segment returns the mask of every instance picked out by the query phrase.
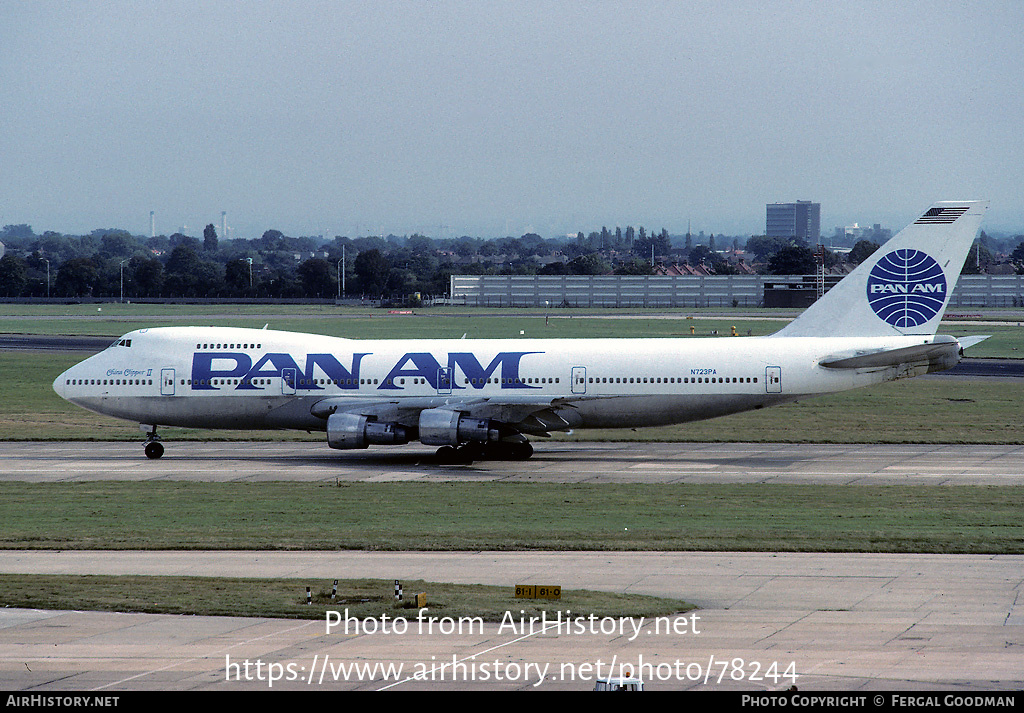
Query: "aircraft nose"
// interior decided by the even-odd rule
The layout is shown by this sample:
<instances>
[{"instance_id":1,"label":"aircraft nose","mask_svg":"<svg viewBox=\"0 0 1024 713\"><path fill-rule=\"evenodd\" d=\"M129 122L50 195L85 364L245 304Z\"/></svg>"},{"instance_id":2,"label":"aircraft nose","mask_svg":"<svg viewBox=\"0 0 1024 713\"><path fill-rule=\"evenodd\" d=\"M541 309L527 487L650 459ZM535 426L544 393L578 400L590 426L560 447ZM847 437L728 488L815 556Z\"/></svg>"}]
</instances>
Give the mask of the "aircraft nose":
<instances>
[{"instance_id":1,"label":"aircraft nose","mask_svg":"<svg viewBox=\"0 0 1024 713\"><path fill-rule=\"evenodd\" d=\"M66 390L67 384L70 378L69 374L71 370L70 369L57 376L52 385L53 390L62 398L67 399Z\"/></svg>"}]
</instances>

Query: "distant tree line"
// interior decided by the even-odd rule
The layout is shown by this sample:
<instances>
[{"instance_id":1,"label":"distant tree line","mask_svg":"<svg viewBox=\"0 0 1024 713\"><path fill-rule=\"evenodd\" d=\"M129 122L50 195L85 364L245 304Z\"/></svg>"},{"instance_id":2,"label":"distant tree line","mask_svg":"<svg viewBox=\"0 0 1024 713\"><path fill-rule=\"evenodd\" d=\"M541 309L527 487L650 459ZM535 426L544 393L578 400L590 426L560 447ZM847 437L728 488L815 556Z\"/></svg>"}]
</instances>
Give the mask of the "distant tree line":
<instances>
[{"instance_id":1,"label":"distant tree line","mask_svg":"<svg viewBox=\"0 0 1024 713\"><path fill-rule=\"evenodd\" d=\"M688 264L718 275L737 272L736 253L741 250L757 269L772 274L809 274L815 271L814 250L801 241L762 236L672 236L665 230L648 232L644 227L609 228L565 238L546 239L534 233L490 240L473 237L434 239L422 235L348 238L290 237L272 228L256 239L220 240L212 223L204 228L202 239L178 233L147 238L119 229L97 229L86 235L66 235L50 231L37 236L29 225L6 225L0 232L6 251L0 262L0 297L123 298L312 298L363 297L373 299L445 295L451 274L535 274L550 275L651 274L657 265ZM1006 251L1017 266L1024 266L1024 236L998 241L982 233L964 272L984 270ZM857 265L879 246L867 240L856 243L845 258L826 250L826 266L832 268L845 261Z\"/></svg>"}]
</instances>

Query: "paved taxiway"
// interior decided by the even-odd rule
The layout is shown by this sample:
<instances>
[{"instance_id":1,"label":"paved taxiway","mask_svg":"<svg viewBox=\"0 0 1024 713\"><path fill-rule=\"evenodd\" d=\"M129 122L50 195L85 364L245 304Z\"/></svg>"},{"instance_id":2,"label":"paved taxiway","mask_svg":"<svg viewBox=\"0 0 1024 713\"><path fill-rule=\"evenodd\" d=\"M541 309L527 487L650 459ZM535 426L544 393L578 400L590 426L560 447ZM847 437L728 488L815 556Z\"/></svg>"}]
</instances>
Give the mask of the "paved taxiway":
<instances>
[{"instance_id":1,"label":"paved taxiway","mask_svg":"<svg viewBox=\"0 0 1024 713\"><path fill-rule=\"evenodd\" d=\"M584 443L536 441L536 455L527 461L479 461L469 465L438 465L433 448L417 445L359 451L334 451L321 442L166 442L166 456L153 462L144 458L140 444L124 442L0 442L0 480L51 482L90 480L315 481L451 481L494 480L536 482L618 482L693 483L768 482L845 484L1024 485L1024 445L919 445L728 443Z\"/></svg>"},{"instance_id":2,"label":"paved taxiway","mask_svg":"<svg viewBox=\"0 0 1024 713\"><path fill-rule=\"evenodd\" d=\"M406 614L406 630L398 633L326 631L326 622L10 610L0 612L0 687L7 690L202 690L232 688L268 689L271 668L300 680L277 680L274 689L531 689L544 676L540 689L589 689L599 663L605 672L613 662L642 670L652 690L705 689L770 690L788 688L793 680L768 674L794 672L800 691L957 690L1015 690L1024 685L1021 651L1024 646L1023 557L716 553L291 553L269 552L193 553L54 553L2 553L0 567L3 571L270 576L295 578L299 592L308 584L323 586L335 577L371 577L495 583L558 583L566 590L582 587L687 598L700 606L696 618L678 617L675 630L656 630L654 622L627 622L625 630L561 631L519 628L501 631L498 624L444 630L443 610L424 615L438 617L419 626L413 611ZM364 680L352 672L339 681L325 664L403 665L402 675ZM484 670L484 665L505 667L505 681ZM426 681L408 680L419 665L430 674ZM230 669L228 663L252 665L248 681L244 669ZM456 661L463 667L437 669Z\"/></svg>"},{"instance_id":3,"label":"paved taxiway","mask_svg":"<svg viewBox=\"0 0 1024 713\"><path fill-rule=\"evenodd\" d=\"M529 689L545 674L541 689L591 689L596 664L654 664L645 675L651 689L740 688L754 691L789 687L793 680L779 676L792 665L800 690L1009 690L1024 687L1024 556L856 554L467 552L463 553L292 552L0 552L0 573L172 574L289 577L300 587L352 576L516 585L530 583L669 596L697 603L698 626L658 633L648 621L639 633L499 630L496 624L468 631L420 633L410 612L405 633L347 635L323 623L257 619L0 610L0 687L9 691L266 688L270 671L302 680L278 680L273 688ZM437 466L423 449L337 454L320 443L169 443L167 457L155 462L145 460L137 443L4 443L0 445L0 477L10 480L71 481L99 478L245 480L458 480L503 479L574 482L822 482L847 487L870 483L1019 485L1024 477L1024 446L541 443L535 458L523 463L484 462L467 466ZM351 673L339 682L324 662L404 665L400 684L379 674L370 683ZM250 680L224 681L230 671L245 679L246 669L228 667L250 661ZM428 681L405 680L418 665L427 667Z\"/></svg>"}]
</instances>

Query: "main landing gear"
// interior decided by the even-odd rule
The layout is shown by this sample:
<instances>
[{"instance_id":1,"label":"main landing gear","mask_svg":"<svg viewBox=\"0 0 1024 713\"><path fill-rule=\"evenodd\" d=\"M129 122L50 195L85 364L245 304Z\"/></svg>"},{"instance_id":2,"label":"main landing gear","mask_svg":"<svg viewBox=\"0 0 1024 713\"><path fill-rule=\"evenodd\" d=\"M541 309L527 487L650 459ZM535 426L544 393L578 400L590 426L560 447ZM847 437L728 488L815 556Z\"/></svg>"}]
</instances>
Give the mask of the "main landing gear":
<instances>
[{"instance_id":1,"label":"main landing gear","mask_svg":"<svg viewBox=\"0 0 1024 713\"><path fill-rule=\"evenodd\" d=\"M161 442L160 436L156 432L156 426L154 425L151 430L147 432L144 448L145 455L150 459L159 459L164 453L164 447ZM147 426L144 425L142 427L144 431Z\"/></svg>"},{"instance_id":2,"label":"main landing gear","mask_svg":"<svg viewBox=\"0 0 1024 713\"><path fill-rule=\"evenodd\" d=\"M533 455L534 449L528 441L521 442L469 443L457 447L451 446L442 446L436 452L436 456L441 464L469 464L477 460L527 460Z\"/></svg>"}]
</instances>

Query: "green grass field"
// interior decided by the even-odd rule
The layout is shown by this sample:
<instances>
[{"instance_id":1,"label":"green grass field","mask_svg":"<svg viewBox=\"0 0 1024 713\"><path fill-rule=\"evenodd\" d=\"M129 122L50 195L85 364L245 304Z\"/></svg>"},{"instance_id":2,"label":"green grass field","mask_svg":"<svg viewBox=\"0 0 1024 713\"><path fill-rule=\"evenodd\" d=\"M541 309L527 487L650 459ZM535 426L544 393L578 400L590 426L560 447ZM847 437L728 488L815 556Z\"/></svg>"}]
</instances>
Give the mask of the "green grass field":
<instances>
[{"instance_id":1,"label":"green grass field","mask_svg":"<svg viewBox=\"0 0 1024 713\"><path fill-rule=\"evenodd\" d=\"M413 623L418 610L395 605L392 580L338 580L337 597L332 599L334 581L287 579L257 579L143 576L7 575L0 579L0 602L10 607L222 616L249 616L325 620L327 610L342 611L359 620L402 617ZM567 609L601 617L653 617L666 616L693 608L688 602L641 595L607 593L584 590L563 590L561 600L515 599L513 588L404 580L405 604L414 593L426 593L430 617L443 618L479 617L482 621L499 621L509 610L525 617L539 617L543 611L550 614ZM311 603L307 604L306 587L310 587Z\"/></svg>"},{"instance_id":2,"label":"green grass field","mask_svg":"<svg viewBox=\"0 0 1024 713\"><path fill-rule=\"evenodd\" d=\"M319 483L76 482L72 483L0 483L0 549L391 550L629 550L904 552L1001 554L1024 552L1024 527L1019 520L1024 504L1024 487L942 486L830 486L777 484L721 484L351 483L336 486Z\"/></svg>"},{"instance_id":3,"label":"green grass field","mask_svg":"<svg viewBox=\"0 0 1024 713\"><path fill-rule=\"evenodd\" d=\"M110 304L99 307L92 305L46 306L5 306L0 312L0 333L60 335L66 334L115 337L138 328L163 326L212 325L278 329L360 339L381 338L474 338L559 337L685 337L730 336L734 327L738 335L762 336L775 332L799 312L791 310L738 310L734 316L718 310L536 310L434 309L414 310L414 314L391 314L388 310L311 305L254 306L250 305L152 305ZM993 336L970 350L971 357L1024 358L1024 309L1019 314L1000 312L997 319L986 320L984 311L973 321L944 324L941 332L955 336L986 334Z\"/></svg>"}]
</instances>

